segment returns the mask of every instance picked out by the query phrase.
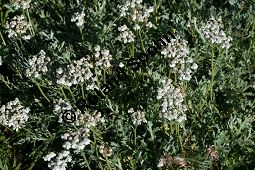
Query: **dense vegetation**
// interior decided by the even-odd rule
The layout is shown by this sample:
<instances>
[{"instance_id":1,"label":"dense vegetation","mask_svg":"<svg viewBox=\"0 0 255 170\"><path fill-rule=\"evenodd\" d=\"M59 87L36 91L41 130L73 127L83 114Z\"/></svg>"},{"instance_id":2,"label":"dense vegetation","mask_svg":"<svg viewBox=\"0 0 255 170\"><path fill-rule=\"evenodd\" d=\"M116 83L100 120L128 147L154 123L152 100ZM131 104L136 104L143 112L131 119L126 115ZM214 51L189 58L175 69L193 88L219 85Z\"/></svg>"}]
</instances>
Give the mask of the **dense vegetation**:
<instances>
[{"instance_id":1,"label":"dense vegetation","mask_svg":"<svg viewBox=\"0 0 255 170\"><path fill-rule=\"evenodd\" d=\"M0 0L0 169L6 170L13 169L35 170L48 169L61 170L70 169L107 170L114 169L119 170L190 169L245 169L250 170L255 169L255 58L255 0L249 0L200 0L166 0L125 0L121 1L99 0Z\"/></svg>"}]
</instances>

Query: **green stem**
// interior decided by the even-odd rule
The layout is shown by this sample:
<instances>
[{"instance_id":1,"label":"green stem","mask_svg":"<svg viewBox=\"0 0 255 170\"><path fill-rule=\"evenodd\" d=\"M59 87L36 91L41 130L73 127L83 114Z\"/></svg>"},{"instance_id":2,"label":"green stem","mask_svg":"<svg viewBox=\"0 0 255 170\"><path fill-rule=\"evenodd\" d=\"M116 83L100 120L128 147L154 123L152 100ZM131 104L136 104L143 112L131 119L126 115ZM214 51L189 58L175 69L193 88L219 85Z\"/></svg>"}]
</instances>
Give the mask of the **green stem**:
<instances>
[{"instance_id":1,"label":"green stem","mask_svg":"<svg viewBox=\"0 0 255 170\"><path fill-rule=\"evenodd\" d=\"M83 84L81 84L82 95L83 99L85 99L84 90Z\"/></svg>"},{"instance_id":2,"label":"green stem","mask_svg":"<svg viewBox=\"0 0 255 170\"><path fill-rule=\"evenodd\" d=\"M72 91L69 86L68 89L72 97L74 102L76 103L76 101Z\"/></svg>"},{"instance_id":3,"label":"green stem","mask_svg":"<svg viewBox=\"0 0 255 170\"><path fill-rule=\"evenodd\" d=\"M214 67L214 47L212 47L212 51L211 62L211 77L210 90L210 94L211 100L212 102L213 94L213 88L214 74L214 70L215 72Z\"/></svg>"},{"instance_id":4,"label":"green stem","mask_svg":"<svg viewBox=\"0 0 255 170\"><path fill-rule=\"evenodd\" d=\"M142 47L143 52L145 53L146 51L144 47L144 44L142 40L141 33L141 29L138 30L139 37Z\"/></svg>"},{"instance_id":5,"label":"green stem","mask_svg":"<svg viewBox=\"0 0 255 170\"><path fill-rule=\"evenodd\" d=\"M1 32L0 31L0 36L2 40L4 45L6 45L6 44Z\"/></svg>"},{"instance_id":6,"label":"green stem","mask_svg":"<svg viewBox=\"0 0 255 170\"><path fill-rule=\"evenodd\" d=\"M82 155L89 170L92 170L90 167L84 152L82 152Z\"/></svg>"},{"instance_id":7,"label":"green stem","mask_svg":"<svg viewBox=\"0 0 255 170\"><path fill-rule=\"evenodd\" d=\"M134 143L136 146L137 142L137 136L136 132L137 130L137 126L135 126L134 131Z\"/></svg>"},{"instance_id":8,"label":"green stem","mask_svg":"<svg viewBox=\"0 0 255 170\"><path fill-rule=\"evenodd\" d=\"M5 81L4 76L0 75L0 79L1 81L4 82L7 87L12 90L12 88L8 84L11 84L13 86L13 84L9 82L8 77L7 77L7 81ZM8 81L8 82L7 82Z\"/></svg>"},{"instance_id":9,"label":"green stem","mask_svg":"<svg viewBox=\"0 0 255 170\"><path fill-rule=\"evenodd\" d=\"M94 4L94 7L97 12L97 3L98 5L97 0L93 0Z\"/></svg>"},{"instance_id":10,"label":"green stem","mask_svg":"<svg viewBox=\"0 0 255 170\"><path fill-rule=\"evenodd\" d=\"M35 35L34 28L33 30L33 25L30 17L28 9L26 11L28 17L29 23L31 27L30 26L32 34Z\"/></svg>"},{"instance_id":11,"label":"green stem","mask_svg":"<svg viewBox=\"0 0 255 170\"><path fill-rule=\"evenodd\" d=\"M63 94L65 99L66 99L67 102L68 100L68 99L64 91L62 86L60 87L62 94Z\"/></svg>"},{"instance_id":12,"label":"green stem","mask_svg":"<svg viewBox=\"0 0 255 170\"><path fill-rule=\"evenodd\" d=\"M131 54L132 57L134 57L134 44L133 42L130 50Z\"/></svg>"},{"instance_id":13,"label":"green stem","mask_svg":"<svg viewBox=\"0 0 255 170\"><path fill-rule=\"evenodd\" d=\"M110 170L112 169L110 165L110 163L107 157L105 157L107 164L107 165L109 169Z\"/></svg>"},{"instance_id":14,"label":"green stem","mask_svg":"<svg viewBox=\"0 0 255 170\"><path fill-rule=\"evenodd\" d=\"M94 143L94 148L95 146L96 154L99 161L99 156L98 152L96 139L97 139L93 128L91 129L93 133ZM100 161L99 162L100 169L104 170Z\"/></svg>"},{"instance_id":15,"label":"green stem","mask_svg":"<svg viewBox=\"0 0 255 170\"><path fill-rule=\"evenodd\" d=\"M154 0L154 5L155 9L154 13L155 15L159 12L157 12L158 8L157 4L157 0ZM157 25L157 21L158 19L156 15L155 18L156 23Z\"/></svg>"},{"instance_id":16,"label":"green stem","mask_svg":"<svg viewBox=\"0 0 255 170\"><path fill-rule=\"evenodd\" d=\"M177 75L176 70L174 74L175 78L174 85L176 85L177 81Z\"/></svg>"},{"instance_id":17,"label":"green stem","mask_svg":"<svg viewBox=\"0 0 255 170\"><path fill-rule=\"evenodd\" d=\"M254 31L253 31L255 27L255 20L253 20L252 31L251 32L250 45L248 51L249 54L250 50L253 46L254 35Z\"/></svg>"},{"instance_id":18,"label":"green stem","mask_svg":"<svg viewBox=\"0 0 255 170\"><path fill-rule=\"evenodd\" d=\"M39 84L36 80L34 80L37 86L41 93L48 102L50 102L50 101L45 94L41 88Z\"/></svg>"}]
</instances>

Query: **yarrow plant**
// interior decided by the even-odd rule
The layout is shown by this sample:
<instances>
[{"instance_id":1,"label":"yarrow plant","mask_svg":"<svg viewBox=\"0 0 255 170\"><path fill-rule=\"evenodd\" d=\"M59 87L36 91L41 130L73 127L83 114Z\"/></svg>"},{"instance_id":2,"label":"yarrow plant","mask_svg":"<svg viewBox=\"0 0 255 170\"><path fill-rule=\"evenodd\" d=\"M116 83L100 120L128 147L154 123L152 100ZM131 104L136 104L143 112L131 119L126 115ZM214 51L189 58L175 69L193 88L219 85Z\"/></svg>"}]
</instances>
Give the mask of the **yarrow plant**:
<instances>
[{"instance_id":1,"label":"yarrow plant","mask_svg":"<svg viewBox=\"0 0 255 170\"><path fill-rule=\"evenodd\" d=\"M140 123L147 123L146 119L145 118L145 112L139 110L135 111L133 110L135 109L131 108L128 110L129 111L127 112L131 114L133 124L137 126L142 124Z\"/></svg>"},{"instance_id":2,"label":"yarrow plant","mask_svg":"<svg viewBox=\"0 0 255 170\"><path fill-rule=\"evenodd\" d=\"M2 105L0 109L0 124L10 127L14 130L17 131L23 127L24 127L29 118L28 114L30 111L30 110L27 106L26 108L21 104L19 99L17 98L14 99L16 100L8 102L6 105Z\"/></svg>"},{"instance_id":3,"label":"yarrow plant","mask_svg":"<svg viewBox=\"0 0 255 170\"><path fill-rule=\"evenodd\" d=\"M29 9L30 8L30 4L31 0L12 0L12 4L16 10L19 9Z\"/></svg>"},{"instance_id":4,"label":"yarrow plant","mask_svg":"<svg viewBox=\"0 0 255 170\"><path fill-rule=\"evenodd\" d=\"M217 18L213 17L209 19L205 25L201 28L202 32L202 36L210 42L214 44L218 44L221 48L229 49L231 45L230 43L232 40L231 36L227 36L223 30L223 25L222 18L220 17Z\"/></svg>"},{"instance_id":5,"label":"yarrow plant","mask_svg":"<svg viewBox=\"0 0 255 170\"><path fill-rule=\"evenodd\" d=\"M75 22L78 27L79 27L83 26L85 21L84 20L85 15L84 11L80 12L81 13L78 12L74 13L74 14L71 19L71 22Z\"/></svg>"},{"instance_id":6,"label":"yarrow plant","mask_svg":"<svg viewBox=\"0 0 255 170\"><path fill-rule=\"evenodd\" d=\"M19 38L19 37L25 40L27 40L31 39L31 34L29 32L29 28L31 27L29 23L30 22L27 22L25 17L24 15L20 15L18 16L14 16L11 21L6 23L6 28L8 32L8 37L11 38Z\"/></svg>"},{"instance_id":7,"label":"yarrow plant","mask_svg":"<svg viewBox=\"0 0 255 170\"><path fill-rule=\"evenodd\" d=\"M105 122L104 118L101 117L101 113L96 111L92 114L88 112L83 113L83 115L79 110L75 112L75 113L78 118L77 119L72 125L76 126L76 130L73 130L73 132L67 132L61 135L61 138L65 141L63 145L64 150L56 156L55 152L50 152L48 155L44 156L44 160L49 162L48 167L54 170L55 169L66 169L67 165L68 162L72 163L71 151L75 151L77 153L82 151L85 147L86 146L90 144L91 140L89 139L90 133L90 129L96 126L97 124ZM73 109L69 102L66 102L62 99L58 99L60 100L55 100L55 104L54 111L59 114ZM62 123L63 121L61 117L59 117L59 122Z\"/></svg>"},{"instance_id":8,"label":"yarrow plant","mask_svg":"<svg viewBox=\"0 0 255 170\"><path fill-rule=\"evenodd\" d=\"M48 165L48 167L52 169L53 170L66 170L67 166L68 166L67 163L70 163L72 160L72 156L71 156L69 151L65 150L61 152L57 155L53 152L51 152L47 155L43 157L45 161L50 161Z\"/></svg>"},{"instance_id":9,"label":"yarrow plant","mask_svg":"<svg viewBox=\"0 0 255 170\"><path fill-rule=\"evenodd\" d=\"M164 118L170 121L173 120L180 122L180 123L185 121L186 120L186 116L185 112L187 109L184 103L184 97L182 91L180 87L175 87L172 80L167 78L163 78L165 79L160 80L161 85L162 83L162 88L159 88L158 91L157 99L162 101L161 105L162 109L163 117Z\"/></svg>"},{"instance_id":10,"label":"yarrow plant","mask_svg":"<svg viewBox=\"0 0 255 170\"><path fill-rule=\"evenodd\" d=\"M118 27L118 31L119 30L121 34L118 38L119 40L124 42L125 44L127 43L134 42L135 35L134 34L132 31L130 31L126 25L125 25Z\"/></svg>"},{"instance_id":11,"label":"yarrow plant","mask_svg":"<svg viewBox=\"0 0 255 170\"><path fill-rule=\"evenodd\" d=\"M161 53L169 62L169 66L173 72L178 74L178 79L181 80L185 80L189 81L191 79L191 75L193 71L195 71L198 67L199 66L195 63L194 63L192 58L190 57L189 56L189 52L188 43L187 41L180 38L180 36L178 36L174 39L171 39L170 43L168 43L166 47L162 49Z\"/></svg>"},{"instance_id":12,"label":"yarrow plant","mask_svg":"<svg viewBox=\"0 0 255 170\"><path fill-rule=\"evenodd\" d=\"M239 2L235 0L217 1L203 1L123 0L117 1L95 0L91 1L43 0L0 0L0 156L0 169L35 169L74 170L78 169L99 170L123 170L182 169L253 169L255 150L254 112L255 80L254 48L255 8L254 0Z\"/></svg>"},{"instance_id":13,"label":"yarrow plant","mask_svg":"<svg viewBox=\"0 0 255 170\"><path fill-rule=\"evenodd\" d=\"M45 74L48 70L49 64L51 60L49 57L46 57L46 52L45 54L44 50L42 50L36 55L34 55L30 60L29 58L28 65L29 63L29 68L27 68L25 72L28 77L32 77L36 78L42 75L43 74Z\"/></svg>"},{"instance_id":14,"label":"yarrow plant","mask_svg":"<svg viewBox=\"0 0 255 170\"><path fill-rule=\"evenodd\" d=\"M94 54L96 59L96 66L102 66L106 68L109 68L111 65L110 61L112 60L112 56L109 52L109 50L105 49L100 50L100 46L98 44L94 49L96 53Z\"/></svg>"},{"instance_id":15,"label":"yarrow plant","mask_svg":"<svg viewBox=\"0 0 255 170\"><path fill-rule=\"evenodd\" d=\"M138 30L145 27L150 28L152 28L153 24L149 21L149 17L150 17L152 12L154 11L154 7L152 6L151 5L148 9L145 5L142 5L142 0L128 0L122 5L118 5L118 8L120 12L120 16L123 17L131 18L134 29L134 30Z\"/></svg>"},{"instance_id":16,"label":"yarrow plant","mask_svg":"<svg viewBox=\"0 0 255 170\"><path fill-rule=\"evenodd\" d=\"M135 36L134 31L144 28L148 29L153 27L152 21L151 23L149 20L149 18L151 14L154 10L154 7L152 6L148 8L144 5L140 4L142 3L142 0L128 0L122 5L118 5L119 13L120 13L120 17L125 18L131 19L131 26L129 29L126 24L123 25L118 27L118 30L120 33L118 40L122 42L122 40L125 44L127 43L134 42L135 40Z\"/></svg>"},{"instance_id":17,"label":"yarrow plant","mask_svg":"<svg viewBox=\"0 0 255 170\"><path fill-rule=\"evenodd\" d=\"M56 71L58 80L57 79L57 84L68 86L70 86L75 85L79 83L85 82L87 81L90 85L94 87L95 85L94 81L95 82L96 81L91 70L93 67L93 65L90 61L89 63L89 58L86 58L84 57L78 60L75 60L70 64L63 68L63 67L58 68Z\"/></svg>"}]
</instances>

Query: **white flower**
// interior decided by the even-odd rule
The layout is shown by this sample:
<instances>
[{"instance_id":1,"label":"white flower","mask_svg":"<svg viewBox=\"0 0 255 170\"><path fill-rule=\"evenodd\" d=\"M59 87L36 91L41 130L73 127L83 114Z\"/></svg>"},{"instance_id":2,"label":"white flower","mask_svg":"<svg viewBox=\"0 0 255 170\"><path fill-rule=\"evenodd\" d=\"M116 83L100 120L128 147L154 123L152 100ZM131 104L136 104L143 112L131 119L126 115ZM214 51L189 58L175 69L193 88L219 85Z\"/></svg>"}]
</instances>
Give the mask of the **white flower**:
<instances>
[{"instance_id":1,"label":"white flower","mask_svg":"<svg viewBox=\"0 0 255 170\"><path fill-rule=\"evenodd\" d=\"M85 82L86 81L88 85L96 86L96 79L92 79L94 78L91 68L93 68L93 64L89 61L90 59L90 57L84 57L78 60L75 60L70 64L65 67L61 67L56 70L57 76L56 74L57 79L56 82L61 85L70 86L77 84L81 82Z\"/></svg>"},{"instance_id":2,"label":"white flower","mask_svg":"<svg viewBox=\"0 0 255 170\"><path fill-rule=\"evenodd\" d=\"M12 4L16 10L22 8L22 9L26 9L30 8L30 4L31 0L13 0L13 4Z\"/></svg>"},{"instance_id":3,"label":"white flower","mask_svg":"<svg viewBox=\"0 0 255 170\"><path fill-rule=\"evenodd\" d=\"M191 69L196 70L198 67L199 66L195 63L193 63L193 66L192 64Z\"/></svg>"},{"instance_id":4,"label":"white flower","mask_svg":"<svg viewBox=\"0 0 255 170\"><path fill-rule=\"evenodd\" d=\"M147 22L149 23L146 23L146 27L151 28L153 27L153 24L151 22Z\"/></svg>"},{"instance_id":5,"label":"white flower","mask_svg":"<svg viewBox=\"0 0 255 170\"><path fill-rule=\"evenodd\" d=\"M83 11L80 13L78 12L74 13L74 14L71 19L71 22L76 22L76 25L79 27L83 26L84 22L85 13Z\"/></svg>"},{"instance_id":6,"label":"white flower","mask_svg":"<svg viewBox=\"0 0 255 170\"><path fill-rule=\"evenodd\" d=\"M96 62L95 63L96 66L101 69L102 67L102 69L111 67L111 63L110 63L112 59L112 55L111 55L109 50L107 49L101 49L99 45L98 44L95 48L94 46L95 54L94 54ZM99 71L100 73L100 70Z\"/></svg>"},{"instance_id":7,"label":"white flower","mask_svg":"<svg viewBox=\"0 0 255 170\"><path fill-rule=\"evenodd\" d=\"M45 56L46 52L45 54L44 50L42 50L36 55L34 55L30 60L29 58L28 65L29 63L29 68L26 69L25 74L29 77L34 77L34 78L38 77L43 74L45 74L48 70L47 66L49 65L51 60L50 59L50 58Z\"/></svg>"},{"instance_id":8,"label":"white flower","mask_svg":"<svg viewBox=\"0 0 255 170\"><path fill-rule=\"evenodd\" d=\"M6 23L6 27L8 30L8 37L10 38L14 37L12 38L20 37L25 40L27 40L31 38L31 35L29 35L29 28L32 26L25 20L25 16L21 15L17 16L14 16L11 21Z\"/></svg>"},{"instance_id":9,"label":"white flower","mask_svg":"<svg viewBox=\"0 0 255 170\"><path fill-rule=\"evenodd\" d=\"M131 107L128 111L128 113L133 113L134 111L133 107L132 109Z\"/></svg>"},{"instance_id":10,"label":"white flower","mask_svg":"<svg viewBox=\"0 0 255 170\"><path fill-rule=\"evenodd\" d=\"M2 106L0 109L0 124L2 124L6 126L12 127L13 129L17 131L24 126L28 119L28 114L30 110L29 108L24 108L21 104L18 98L14 98L16 99L13 101L8 102L7 104Z\"/></svg>"},{"instance_id":11,"label":"white flower","mask_svg":"<svg viewBox=\"0 0 255 170\"><path fill-rule=\"evenodd\" d=\"M101 51L100 50L100 46L98 45L93 49L97 52Z\"/></svg>"},{"instance_id":12,"label":"white flower","mask_svg":"<svg viewBox=\"0 0 255 170\"><path fill-rule=\"evenodd\" d=\"M220 45L221 48L225 48L226 49L230 48L231 44L229 43L233 40L232 39L230 36L226 36L225 32L223 30L223 25L221 17L220 17L216 19L215 17L211 17L207 22L207 23L203 25L201 29L202 34L205 38L211 42L211 43Z\"/></svg>"},{"instance_id":13,"label":"white flower","mask_svg":"<svg viewBox=\"0 0 255 170\"><path fill-rule=\"evenodd\" d=\"M141 4L142 2L142 0L126 0L124 4L120 5L118 5L118 8L120 12L120 16L123 17L131 18L132 19L132 23L131 24L135 25L133 30L137 30L141 28L139 27L145 25L149 28L153 27L152 26L152 23L149 22L149 19L151 16L150 12L151 14L154 10L154 8L153 6L149 7L146 6ZM122 32L127 30L126 26L122 28L119 28L119 31ZM125 40L123 41L127 42L129 41Z\"/></svg>"},{"instance_id":14,"label":"white flower","mask_svg":"<svg viewBox=\"0 0 255 170\"><path fill-rule=\"evenodd\" d=\"M124 65L121 61L119 64L119 68L120 66L121 68L125 66Z\"/></svg>"},{"instance_id":15,"label":"white flower","mask_svg":"<svg viewBox=\"0 0 255 170\"><path fill-rule=\"evenodd\" d=\"M49 161L54 157L57 155L53 152L50 152L49 154L43 157L44 161Z\"/></svg>"},{"instance_id":16,"label":"white flower","mask_svg":"<svg viewBox=\"0 0 255 170\"><path fill-rule=\"evenodd\" d=\"M158 89L158 92L157 99L161 101L162 102L161 105L162 109L163 117L164 118L170 121L173 120L175 120L179 122L182 122L186 120L186 114L185 116L186 107L183 102L184 101L184 97L181 91L180 87L176 87L172 84L172 80L167 78L165 78L160 81L163 86L163 87Z\"/></svg>"},{"instance_id":17,"label":"white flower","mask_svg":"<svg viewBox=\"0 0 255 170\"><path fill-rule=\"evenodd\" d=\"M147 120L145 118L145 112L139 110L135 111L134 112L133 108L130 108L128 111L128 113L132 113L131 116L133 124L137 126L137 125L141 125L143 123L141 122L147 123Z\"/></svg>"},{"instance_id":18,"label":"white flower","mask_svg":"<svg viewBox=\"0 0 255 170\"><path fill-rule=\"evenodd\" d=\"M2 64L2 57L0 55L0 67Z\"/></svg>"},{"instance_id":19,"label":"white flower","mask_svg":"<svg viewBox=\"0 0 255 170\"><path fill-rule=\"evenodd\" d=\"M134 33L127 28L126 25L124 25L120 27L117 29L121 32L119 37L118 38L119 40L124 42L125 43L135 42L134 41L135 36Z\"/></svg>"},{"instance_id":20,"label":"white flower","mask_svg":"<svg viewBox=\"0 0 255 170\"><path fill-rule=\"evenodd\" d=\"M66 150L65 150L61 152L56 156L56 154L51 152L50 154L46 155L44 160L47 161L51 161L48 163L48 167L54 170L65 170L67 166L67 163L72 161L72 157L70 156L70 152ZM54 159L51 158L55 157L54 158Z\"/></svg>"},{"instance_id":21,"label":"white flower","mask_svg":"<svg viewBox=\"0 0 255 170\"><path fill-rule=\"evenodd\" d=\"M134 30L139 30L141 28L137 23L134 27Z\"/></svg>"},{"instance_id":22,"label":"white flower","mask_svg":"<svg viewBox=\"0 0 255 170\"><path fill-rule=\"evenodd\" d=\"M161 54L169 61L169 66L171 69L173 73L177 73L177 78L180 80L184 80L189 81L191 78L192 72L197 69L198 67L199 66L195 63L193 63L193 59L190 57L189 56L189 52L188 43L187 41L182 39L178 36L175 38L170 40L166 47L161 50Z\"/></svg>"}]
</instances>

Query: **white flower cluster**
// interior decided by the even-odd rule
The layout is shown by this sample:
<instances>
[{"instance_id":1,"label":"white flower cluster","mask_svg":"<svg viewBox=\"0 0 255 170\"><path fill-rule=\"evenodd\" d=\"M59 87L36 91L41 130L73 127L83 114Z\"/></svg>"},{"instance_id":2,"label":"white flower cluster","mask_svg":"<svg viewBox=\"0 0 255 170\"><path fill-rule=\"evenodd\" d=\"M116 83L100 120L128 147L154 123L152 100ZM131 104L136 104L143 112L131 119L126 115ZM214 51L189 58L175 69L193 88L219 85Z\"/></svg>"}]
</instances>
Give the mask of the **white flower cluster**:
<instances>
[{"instance_id":1,"label":"white flower cluster","mask_svg":"<svg viewBox=\"0 0 255 170\"><path fill-rule=\"evenodd\" d=\"M84 22L85 13L83 11L80 13L78 12L74 13L74 14L71 19L71 22L76 22L76 25L79 27L83 26Z\"/></svg>"},{"instance_id":2,"label":"white flower cluster","mask_svg":"<svg viewBox=\"0 0 255 170\"><path fill-rule=\"evenodd\" d=\"M2 64L2 57L0 55L0 67Z\"/></svg>"},{"instance_id":3,"label":"white flower cluster","mask_svg":"<svg viewBox=\"0 0 255 170\"><path fill-rule=\"evenodd\" d=\"M98 45L93 49L95 50L95 54L94 54L96 62L95 65L98 66L102 66L103 68L107 68L111 67L111 63L109 62L112 60L112 56L109 52L109 50L105 49L101 49L100 51L100 46Z\"/></svg>"},{"instance_id":4,"label":"white flower cluster","mask_svg":"<svg viewBox=\"0 0 255 170\"><path fill-rule=\"evenodd\" d=\"M12 4L16 10L21 8L22 9L26 9L30 8L30 4L31 0L11 0L13 1Z\"/></svg>"},{"instance_id":5,"label":"white flower cluster","mask_svg":"<svg viewBox=\"0 0 255 170\"><path fill-rule=\"evenodd\" d=\"M67 163L72 161L72 157L70 155L70 149L74 149L75 151L79 152L84 149L86 145L89 145L91 141L89 138L89 133L91 128L96 126L99 123L104 123L105 119L101 117L101 113L95 110L93 114L86 112L83 115L78 109L75 113L77 118L74 123L71 124L78 126L74 132L69 133L65 133L60 137L66 141L63 145L64 151L58 154L57 158L56 154L52 152L45 156L44 159L46 161L51 161L48 165L48 167L54 170L66 170L67 164ZM54 111L58 113L64 113L65 111L69 111L73 109L70 103L65 101L62 99L57 99L56 101L55 99L55 104ZM59 122L62 122L62 116L61 114ZM53 160L51 159L54 158Z\"/></svg>"},{"instance_id":6,"label":"white flower cluster","mask_svg":"<svg viewBox=\"0 0 255 170\"><path fill-rule=\"evenodd\" d=\"M142 124L142 122L147 123L147 120L145 118L145 112L138 110L135 112L133 108L130 108L128 111L128 113L132 113L132 116L131 114L133 124L137 126Z\"/></svg>"},{"instance_id":7,"label":"white flower cluster","mask_svg":"<svg viewBox=\"0 0 255 170\"><path fill-rule=\"evenodd\" d=\"M57 80L57 84L69 86L75 85L79 83L87 81L89 85L87 86L87 90L96 88L96 83L95 85L96 79L97 78L93 77L93 73L91 72L91 68L93 68L93 64L89 62L90 58L87 58L87 59L84 57L79 60L74 60L69 66L68 64L66 68L59 67L56 71L58 79Z\"/></svg>"},{"instance_id":8,"label":"white flower cluster","mask_svg":"<svg viewBox=\"0 0 255 170\"><path fill-rule=\"evenodd\" d=\"M6 26L6 27L8 30L8 36L9 38L14 37L22 36L21 37L22 39L27 40L31 39L31 34L30 36L27 32L29 31L30 24L25 20L25 16L23 15L19 15L21 16L13 16L15 17L11 20L12 21L8 23L7 21Z\"/></svg>"},{"instance_id":9,"label":"white flower cluster","mask_svg":"<svg viewBox=\"0 0 255 170\"><path fill-rule=\"evenodd\" d=\"M191 78L191 76L192 72L198 68L198 65L195 63L193 63L193 59L187 55L189 55L188 41L180 39L180 38L178 35L175 39L171 39L170 43L168 43L166 47L162 49L161 54L164 55L165 58L170 59L170 65L169 65L174 72L178 74L178 79L181 80L185 80L189 81Z\"/></svg>"},{"instance_id":10,"label":"white flower cluster","mask_svg":"<svg viewBox=\"0 0 255 170\"><path fill-rule=\"evenodd\" d=\"M7 104L2 106L0 109L0 123L6 126L12 127L13 129L17 131L24 126L24 125L27 121L29 117L28 118L28 114L30 110L29 108L24 108L24 106L22 106L18 98L14 98L16 99L13 101L8 102Z\"/></svg>"},{"instance_id":11,"label":"white flower cluster","mask_svg":"<svg viewBox=\"0 0 255 170\"><path fill-rule=\"evenodd\" d=\"M70 103L62 99L55 99L54 102L54 109L53 111L58 114L59 114L59 121L57 122L61 123L63 122L62 115L66 113L68 112L66 111L72 111L73 109L73 108ZM76 117L77 119L77 117L80 113L80 111L78 110L75 112L74 113ZM71 124L74 125L74 123Z\"/></svg>"},{"instance_id":12,"label":"white flower cluster","mask_svg":"<svg viewBox=\"0 0 255 170\"><path fill-rule=\"evenodd\" d=\"M221 46L221 48L225 48L226 49L230 48L231 44L229 43L233 40L232 39L230 36L226 36L225 32L223 30L223 23L221 17L218 18L212 17L207 22L202 28L202 35L212 43L213 43L217 44Z\"/></svg>"},{"instance_id":13,"label":"white flower cluster","mask_svg":"<svg viewBox=\"0 0 255 170\"><path fill-rule=\"evenodd\" d=\"M112 148L108 147L104 144L102 144L101 146L100 144L99 151L104 157L108 157L112 155Z\"/></svg>"},{"instance_id":14,"label":"white flower cluster","mask_svg":"<svg viewBox=\"0 0 255 170\"><path fill-rule=\"evenodd\" d=\"M32 77L36 78L40 76L42 74L46 73L48 70L47 66L50 62L51 61L50 58L45 56L47 54L43 51L45 50L41 50L37 55L35 55L30 59L29 60L29 68L27 68L25 72L28 77Z\"/></svg>"},{"instance_id":15,"label":"white flower cluster","mask_svg":"<svg viewBox=\"0 0 255 170\"><path fill-rule=\"evenodd\" d=\"M47 155L43 157L44 161L50 161L50 163L48 163L48 167L52 169L53 170L66 170L67 164L68 162L69 164L72 160L72 158L69 151L65 150L63 151L56 156L57 155L53 152L51 152Z\"/></svg>"},{"instance_id":16,"label":"white flower cluster","mask_svg":"<svg viewBox=\"0 0 255 170\"><path fill-rule=\"evenodd\" d=\"M124 5L118 5L118 7L120 11L120 16L122 17L126 17L126 16L131 18L131 19L134 23L134 29L136 30L141 29L141 28L144 24L147 28L151 28L153 25L152 23L148 21L148 20L150 16L150 12L151 14L154 10L154 7L152 6L148 8L140 3L142 3L142 0L127 0Z\"/></svg>"},{"instance_id":17,"label":"white flower cluster","mask_svg":"<svg viewBox=\"0 0 255 170\"><path fill-rule=\"evenodd\" d=\"M125 44L130 42L134 42L135 35L134 34L132 31L130 31L126 25L125 25L118 27L118 29L121 33L119 37L117 38L121 41L122 41L122 39Z\"/></svg>"},{"instance_id":18,"label":"white flower cluster","mask_svg":"<svg viewBox=\"0 0 255 170\"><path fill-rule=\"evenodd\" d=\"M96 111L93 114L85 112L85 114L80 114L79 113L78 118L75 122L75 125L79 127L75 132L70 133L66 133L60 137L66 141L63 145L64 148L68 150L72 148L78 151L82 150L86 147L85 146L90 144L89 133L91 128L96 126L99 123L103 123L105 122L104 118L101 117L101 113Z\"/></svg>"},{"instance_id":19,"label":"white flower cluster","mask_svg":"<svg viewBox=\"0 0 255 170\"><path fill-rule=\"evenodd\" d=\"M183 102L184 102L184 97L181 91L180 87L176 87L172 84L172 80L167 78L165 78L161 80L160 83L163 84L163 87L158 89L158 93L157 97L158 101L160 99L164 100L163 101L162 105L161 103L162 109L163 117L169 121L174 120L181 122L185 121L186 119L185 111L187 110L186 107Z\"/></svg>"},{"instance_id":20,"label":"white flower cluster","mask_svg":"<svg viewBox=\"0 0 255 170\"><path fill-rule=\"evenodd\" d=\"M70 124L78 126L79 128L78 130L72 133L65 133L61 138L67 140L63 146L67 150L71 148L78 150L82 150L84 147L90 143L89 136L90 129L91 127L95 127L99 122L103 123L105 120L101 117L101 113L96 111L93 114L86 112L82 114L80 110L75 111L77 112L72 112L76 115L76 120L72 123ZM62 118L62 114L73 109L70 103L65 101L62 99L56 99L55 102L54 112L60 114L59 119L59 123L63 122Z\"/></svg>"}]
</instances>

